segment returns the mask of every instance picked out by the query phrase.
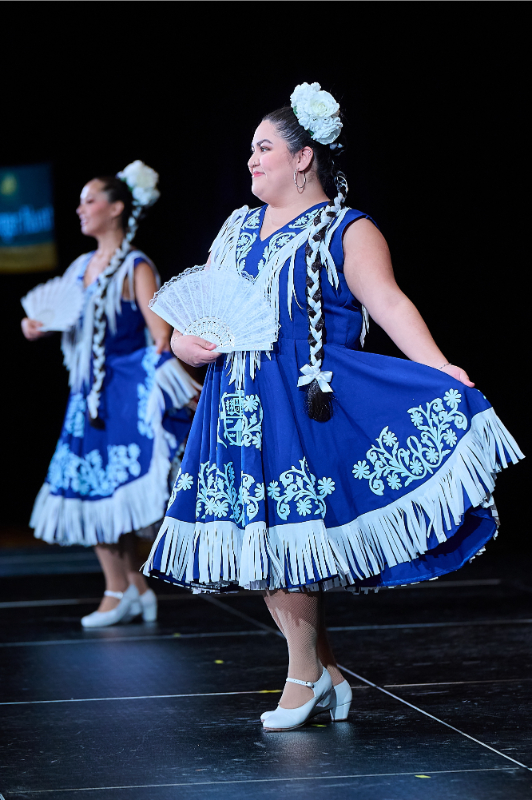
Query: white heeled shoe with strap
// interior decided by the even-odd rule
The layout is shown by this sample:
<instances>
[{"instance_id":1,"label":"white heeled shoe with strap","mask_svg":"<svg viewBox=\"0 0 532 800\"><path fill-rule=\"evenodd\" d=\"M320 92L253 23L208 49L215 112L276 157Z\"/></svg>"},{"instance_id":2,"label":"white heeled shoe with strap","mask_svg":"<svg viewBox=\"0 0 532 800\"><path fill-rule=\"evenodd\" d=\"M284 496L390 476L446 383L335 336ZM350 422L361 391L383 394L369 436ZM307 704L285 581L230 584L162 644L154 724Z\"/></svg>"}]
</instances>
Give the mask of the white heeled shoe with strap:
<instances>
[{"instance_id":1,"label":"white heeled shoe with strap","mask_svg":"<svg viewBox=\"0 0 532 800\"><path fill-rule=\"evenodd\" d=\"M317 714L332 709L335 703L335 694L330 675L324 667L321 677L315 682L302 681L297 679L287 678L287 682L295 683L313 689L314 697L306 703L299 707L293 709L289 709L278 706L276 710L270 713L263 722L264 729L268 731L277 732L293 730L300 727Z\"/></svg>"},{"instance_id":2,"label":"white heeled shoe with strap","mask_svg":"<svg viewBox=\"0 0 532 800\"><path fill-rule=\"evenodd\" d=\"M332 721L338 722L347 720L352 700L352 691L350 685L346 679L339 684L333 687L335 695L335 704L329 709ZM266 710L261 716L261 722L263 722L275 712ZM315 714L322 713L322 709L318 709Z\"/></svg>"},{"instance_id":3,"label":"white heeled shoe with strap","mask_svg":"<svg viewBox=\"0 0 532 800\"><path fill-rule=\"evenodd\" d=\"M138 590L134 585L130 585L125 592L116 592L109 590L104 591L104 596L114 597L120 601L116 607L106 612L102 612L96 611L82 618L81 623L84 628L91 628L112 626L121 622L128 622L136 616L142 613Z\"/></svg>"}]
</instances>

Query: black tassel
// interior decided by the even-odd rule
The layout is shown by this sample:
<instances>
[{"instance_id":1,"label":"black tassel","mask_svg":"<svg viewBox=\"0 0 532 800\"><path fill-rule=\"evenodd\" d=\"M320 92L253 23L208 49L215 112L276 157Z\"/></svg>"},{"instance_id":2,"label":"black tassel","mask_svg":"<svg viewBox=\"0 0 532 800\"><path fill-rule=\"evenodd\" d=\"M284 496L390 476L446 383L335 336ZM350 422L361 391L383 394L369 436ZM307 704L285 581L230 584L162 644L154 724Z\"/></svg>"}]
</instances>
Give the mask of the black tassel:
<instances>
[{"instance_id":1,"label":"black tassel","mask_svg":"<svg viewBox=\"0 0 532 800\"><path fill-rule=\"evenodd\" d=\"M308 386L306 393L306 413L312 419L319 422L326 422L332 417L333 411L332 404L333 394L329 392L323 392L320 387L318 382L315 378Z\"/></svg>"},{"instance_id":2,"label":"black tassel","mask_svg":"<svg viewBox=\"0 0 532 800\"><path fill-rule=\"evenodd\" d=\"M99 416L95 418L89 416L89 419L90 425L96 429L100 430L104 430L105 428L105 422Z\"/></svg>"}]
</instances>

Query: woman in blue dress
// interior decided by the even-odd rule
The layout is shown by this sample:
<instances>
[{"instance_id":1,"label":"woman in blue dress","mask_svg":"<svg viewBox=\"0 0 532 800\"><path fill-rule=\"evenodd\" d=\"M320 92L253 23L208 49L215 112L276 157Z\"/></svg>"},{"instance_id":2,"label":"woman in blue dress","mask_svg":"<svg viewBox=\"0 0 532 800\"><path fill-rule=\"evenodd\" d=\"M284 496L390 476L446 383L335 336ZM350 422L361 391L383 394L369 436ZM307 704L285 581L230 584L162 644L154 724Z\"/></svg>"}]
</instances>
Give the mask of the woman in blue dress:
<instances>
[{"instance_id":1,"label":"woman in blue dress","mask_svg":"<svg viewBox=\"0 0 532 800\"><path fill-rule=\"evenodd\" d=\"M292 95L292 105L265 116L254 134L249 162L253 192L265 205L252 211L245 207L233 213L213 244L208 268L234 271L260 287L276 313L280 328L271 352L241 352L222 358L206 339L174 333L171 346L178 357L191 365L210 364L183 462L162 525L144 572L201 591L263 589L268 609L287 640L289 654L288 679L277 709L261 717L266 730L289 730L300 726L319 711L330 710L333 720L346 719L352 692L336 666L323 621L323 591L333 587L360 589L397 586L430 579L457 569L479 552L496 531L496 514L491 495L497 471L522 457L518 446L461 367L450 364L433 339L418 310L396 285L386 241L368 215L345 206L346 181L333 162L342 125L337 102L317 85L302 84ZM361 351L369 313L410 360L390 358Z\"/></svg>"},{"instance_id":2,"label":"woman in blue dress","mask_svg":"<svg viewBox=\"0 0 532 800\"><path fill-rule=\"evenodd\" d=\"M169 493L168 482L171 466L190 430L192 405L199 388L169 351L170 327L148 309L148 303L160 281L152 260L131 245L141 215L158 197L156 172L136 161L116 176L96 178L84 185L77 211L83 234L97 239L97 250L78 257L69 268L62 280L83 286L83 310L74 328L64 333L62 343L66 366L69 370L71 391L61 435L43 487L38 494L30 523L37 537L54 544L94 546L105 576L106 590L98 610L82 619L83 627L100 627L128 621L141 614L145 620L155 620L157 612L156 596L139 572L135 534L146 535L162 519ZM25 337L33 341L43 335L40 322L26 318L21 322Z\"/></svg>"}]
</instances>

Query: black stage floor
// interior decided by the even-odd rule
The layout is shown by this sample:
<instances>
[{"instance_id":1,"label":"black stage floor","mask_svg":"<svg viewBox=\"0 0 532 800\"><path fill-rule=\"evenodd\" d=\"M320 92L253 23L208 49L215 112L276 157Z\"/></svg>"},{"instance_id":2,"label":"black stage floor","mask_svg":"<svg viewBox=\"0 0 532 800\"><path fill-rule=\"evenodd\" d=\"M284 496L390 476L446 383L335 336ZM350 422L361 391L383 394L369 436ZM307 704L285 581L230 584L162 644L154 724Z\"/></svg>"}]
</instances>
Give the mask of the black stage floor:
<instances>
[{"instance_id":1,"label":"black stage floor","mask_svg":"<svg viewBox=\"0 0 532 800\"><path fill-rule=\"evenodd\" d=\"M260 595L209 598L191 595L154 581L161 597L159 622L153 625L134 624L89 632L82 631L78 618L91 610L102 589L102 577L95 574L3 578L0 587L0 675L1 697L0 750L0 799L166 800L316 798L327 797L351 800L518 800L532 796L532 672L531 667L532 585L526 563L509 570L487 555L447 579L356 598L332 592L327 599L332 641L355 694L349 722L333 725L325 715L303 729L283 734L262 731L259 714L276 704L286 671L286 644L275 632Z\"/></svg>"}]
</instances>

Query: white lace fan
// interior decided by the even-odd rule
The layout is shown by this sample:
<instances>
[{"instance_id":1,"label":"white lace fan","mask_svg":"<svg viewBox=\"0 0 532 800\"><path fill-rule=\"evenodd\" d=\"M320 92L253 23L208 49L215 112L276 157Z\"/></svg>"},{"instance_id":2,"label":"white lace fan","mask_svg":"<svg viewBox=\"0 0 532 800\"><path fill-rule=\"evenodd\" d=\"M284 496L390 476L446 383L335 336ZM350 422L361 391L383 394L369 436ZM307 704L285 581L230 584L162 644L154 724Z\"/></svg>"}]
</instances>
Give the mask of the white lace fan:
<instances>
[{"instance_id":1,"label":"white lace fan","mask_svg":"<svg viewBox=\"0 0 532 800\"><path fill-rule=\"evenodd\" d=\"M278 328L273 310L265 298L250 281L231 270L219 270L213 267L206 269L194 269L174 278L163 286L150 302L150 308L172 326L185 335L195 335L217 344L217 352L224 353L243 350L270 350L277 337Z\"/></svg>"},{"instance_id":2,"label":"white lace fan","mask_svg":"<svg viewBox=\"0 0 532 800\"><path fill-rule=\"evenodd\" d=\"M54 278L36 287L21 299L21 303L28 317L40 321L43 325L40 331L64 331L70 329L76 322L81 312L83 303L83 289L76 280L66 280L64 276Z\"/></svg>"}]
</instances>

